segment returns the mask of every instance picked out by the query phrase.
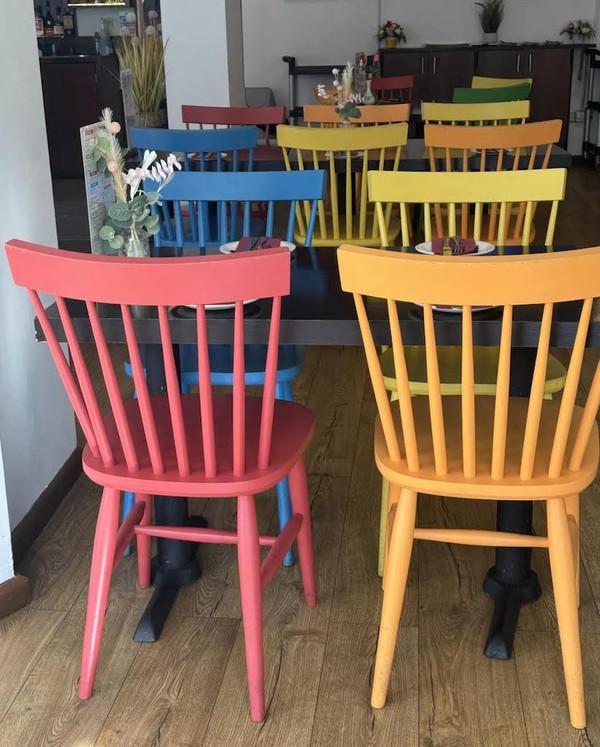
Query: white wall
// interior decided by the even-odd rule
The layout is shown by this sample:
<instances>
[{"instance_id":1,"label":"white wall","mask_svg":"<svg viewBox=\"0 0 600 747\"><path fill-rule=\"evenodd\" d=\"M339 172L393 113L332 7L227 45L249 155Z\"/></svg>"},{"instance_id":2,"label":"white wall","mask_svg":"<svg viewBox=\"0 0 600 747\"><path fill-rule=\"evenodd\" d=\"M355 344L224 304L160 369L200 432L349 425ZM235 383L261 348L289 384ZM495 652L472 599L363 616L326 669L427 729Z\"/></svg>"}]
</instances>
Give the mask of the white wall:
<instances>
[{"instance_id":1,"label":"white wall","mask_svg":"<svg viewBox=\"0 0 600 747\"><path fill-rule=\"evenodd\" d=\"M384 20L396 20L405 26L410 44L445 42L462 42L479 43L481 32L473 0L394 0L381 0L381 15ZM569 20L580 18L594 21L596 0L571 0L567 3L562 0L508 0L505 4L505 19L500 30L500 39L507 41L542 41L558 39L560 31Z\"/></svg>"},{"instance_id":2,"label":"white wall","mask_svg":"<svg viewBox=\"0 0 600 747\"><path fill-rule=\"evenodd\" d=\"M11 528L21 520L75 448L74 418L46 346L35 342L32 309L26 293L13 285L4 251L0 249L0 445L3 454L4 472L3 486L0 490L0 546L6 543L7 531L2 492L6 492ZM3 0L2 10L11 20L11 31L0 46L0 90L5 103L0 109L0 161L3 171L0 205L0 247L10 238L14 237L55 246L57 240L37 48L34 26L33 4L17 0Z\"/></svg>"},{"instance_id":3,"label":"white wall","mask_svg":"<svg viewBox=\"0 0 600 747\"><path fill-rule=\"evenodd\" d=\"M0 451L0 584L13 577L14 573L9 521L7 499L4 478L4 471L1 448Z\"/></svg>"},{"instance_id":4,"label":"white wall","mask_svg":"<svg viewBox=\"0 0 600 747\"><path fill-rule=\"evenodd\" d=\"M182 128L181 105L185 103L199 105L230 106L245 104L243 47L241 36L241 0L161 0L162 33L165 44L165 65L169 127Z\"/></svg>"}]
</instances>

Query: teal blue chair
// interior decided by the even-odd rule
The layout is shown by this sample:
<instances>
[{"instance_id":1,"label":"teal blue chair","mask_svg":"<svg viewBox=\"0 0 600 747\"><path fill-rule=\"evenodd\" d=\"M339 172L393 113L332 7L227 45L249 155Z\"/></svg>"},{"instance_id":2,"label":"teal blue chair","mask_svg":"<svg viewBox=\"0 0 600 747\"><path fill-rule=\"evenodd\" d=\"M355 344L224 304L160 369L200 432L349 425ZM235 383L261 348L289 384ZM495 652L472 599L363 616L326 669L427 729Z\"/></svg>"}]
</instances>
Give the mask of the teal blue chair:
<instances>
[{"instance_id":1,"label":"teal blue chair","mask_svg":"<svg viewBox=\"0 0 600 747\"><path fill-rule=\"evenodd\" d=\"M144 150L153 150L161 153L175 153L180 155L184 172L223 172L252 171L258 131L256 127L240 127L236 128L209 130L175 130L151 128L130 128L130 140L132 147L137 149L141 161ZM174 216L169 205L164 204L158 211L161 219L160 232L154 239L155 254L160 253L161 247L174 247L178 256L182 256L184 248L201 246L201 251L220 244L219 238L220 233L217 216L207 208L202 223L205 232L200 246L198 231L198 223L194 205L178 206L179 214ZM232 213L231 229L236 233L237 210L232 203L228 208ZM177 220L187 229L176 234L175 225ZM149 189L154 188L150 182Z\"/></svg>"},{"instance_id":2,"label":"teal blue chair","mask_svg":"<svg viewBox=\"0 0 600 747\"><path fill-rule=\"evenodd\" d=\"M306 244L310 246L316 222L318 202L326 195L326 171L321 171L272 172L206 173L186 172L178 173L162 192L162 201L170 206L172 216L181 216L181 202L196 204L197 233L201 241L206 234L205 223L209 205L216 203L220 239L223 244L231 240L231 216L225 206L232 202L242 205L242 235L249 235L251 222L251 203L257 201L267 204L266 236L273 236L276 204L287 204L286 231L285 240L293 244L296 218L296 207L301 203L309 206L307 225ZM289 401L293 400L291 382L299 375L302 364L302 351L295 346L279 346L276 397ZM230 345L209 345L212 385L233 386L233 352ZM245 345L245 383L249 386L263 386L266 364L266 345ZM179 345L181 390L187 394L191 387L199 383L196 345ZM288 483L286 478L277 485L279 524L282 529L292 515ZM174 221L175 237L179 239L186 228L181 217ZM125 493L123 516L135 502L133 494ZM291 549L284 559L285 566L294 563ZM126 361L125 372L131 376L130 364Z\"/></svg>"}]
</instances>

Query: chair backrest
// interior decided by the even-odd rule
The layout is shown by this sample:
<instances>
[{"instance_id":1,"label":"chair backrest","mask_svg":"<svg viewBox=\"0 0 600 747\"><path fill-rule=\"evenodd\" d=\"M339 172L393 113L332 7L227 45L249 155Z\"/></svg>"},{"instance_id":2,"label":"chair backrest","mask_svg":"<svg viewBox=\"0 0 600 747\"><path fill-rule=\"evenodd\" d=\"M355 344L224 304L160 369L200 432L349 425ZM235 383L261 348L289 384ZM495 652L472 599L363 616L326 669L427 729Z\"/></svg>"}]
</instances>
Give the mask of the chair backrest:
<instances>
[{"instance_id":1,"label":"chair backrest","mask_svg":"<svg viewBox=\"0 0 600 747\"><path fill-rule=\"evenodd\" d=\"M511 237L507 232L513 203L525 203L525 209L522 224L514 229L523 246L531 245L533 213L538 202L550 203L551 207L543 245L550 246L553 241L559 202L565 198L566 169L521 171L440 173L424 172L397 173L373 172L368 174L369 200L376 202L376 212L380 225L385 223L383 204L392 202L400 205L402 246L408 246L410 241L408 205L423 205L425 241L430 241L432 237L454 236L458 235L493 242L502 248ZM492 206L486 235L482 230L484 206Z\"/></svg>"},{"instance_id":2,"label":"chair backrest","mask_svg":"<svg viewBox=\"0 0 600 747\"><path fill-rule=\"evenodd\" d=\"M316 219L318 201L324 199L326 186L326 171L319 170L300 172L274 171L268 172L206 173L190 172L176 174L170 183L165 186L161 192L162 206L152 205L153 212L159 213L161 230L155 237L155 246L196 246L202 248L214 245L220 245L251 234L251 202L267 203L265 236L273 237L275 227L275 209L278 204L287 203L286 230L285 240L293 242L297 208L301 204L306 206L306 221L304 212L299 211L302 234L306 233L306 246L311 245ZM211 205L215 207L216 228L211 224ZM281 211L277 218L283 218Z\"/></svg>"},{"instance_id":3,"label":"chair backrest","mask_svg":"<svg viewBox=\"0 0 600 747\"><path fill-rule=\"evenodd\" d=\"M265 143L269 144L273 126L285 123L286 113L284 106L262 107L223 107L187 105L183 104L182 109L182 120L188 130L191 125L197 125L202 129L206 128L248 126L260 127L265 133Z\"/></svg>"},{"instance_id":4,"label":"chair backrest","mask_svg":"<svg viewBox=\"0 0 600 747\"><path fill-rule=\"evenodd\" d=\"M453 103L471 103L475 104L482 103L504 102L524 100L528 99L531 87L529 83L523 83L512 86L507 86L484 88L455 88L453 92Z\"/></svg>"},{"instance_id":5,"label":"chair backrest","mask_svg":"<svg viewBox=\"0 0 600 747\"><path fill-rule=\"evenodd\" d=\"M474 127L470 126L426 124L424 128L425 145L428 151L430 167L432 171L442 170L451 171L461 170L468 171L475 150L479 152L479 170L530 169L536 167L547 168L553 145L559 142L562 126L562 120L550 121L521 124ZM536 164L539 155L543 156L541 164Z\"/></svg>"},{"instance_id":6,"label":"chair backrest","mask_svg":"<svg viewBox=\"0 0 600 747\"><path fill-rule=\"evenodd\" d=\"M48 248L14 240L5 245L15 284L27 289L58 370L93 456L101 460L105 467L119 468L132 475L142 471L159 476L174 468L182 479L195 474L209 479L224 476L244 477L248 466L262 468L269 464L276 379L281 300L290 290L290 251L281 248L232 256L144 259L90 255ZM232 449L217 454L216 447L205 304L236 302L232 323L234 354L233 389L231 413ZM245 419L247 405L244 381L244 299L273 298L258 447L251 452L246 450ZM185 396L198 399L197 405L184 407L177 374L169 318L170 306L197 304L196 323L200 379L199 393ZM124 403L102 325L98 304L114 304L121 316L138 399ZM144 322L146 328L153 313L155 328L160 337L167 395L150 395L146 380L138 336L141 330L132 315L132 305L147 306ZM89 370L70 315L71 299L83 302L91 323L86 335L96 345L114 424L102 417ZM56 302L69 349L71 367L45 311L40 294L49 294ZM143 443L133 435L136 424L143 425ZM159 407L168 422L155 416Z\"/></svg>"},{"instance_id":7,"label":"chair backrest","mask_svg":"<svg viewBox=\"0 0 600 747\"><path fill-rule=\"evenodd\" d=\"M351 118L353 125L362 127L371 125L390 124L395 124L409 121L410 115L410 104L390 104L386 105L361 105L359 109L361 114L360 118ZM309 127L313 124L318 124L322 127L329 126L341 127L342 123L339 115L334 106L327 107L319 105L304 105L303 110L303 117L305 122Z\"/></svg>"},{"instance_id":8,"label":"chair backrest","mask_svg":"<svg viewBox=\"0 0 600 747\"><path fill-rule=\"evenodd\" d=\"M473 75L472 80L471 87L479 89L484 88L488 88L511 87L517 84L527 83L531 89L533 82L533 78L529 77L519 78L499 78Z\"/></svg>"},{"instance_id":9,"label":"chair backrest","mask_svg":"<svg viewBox=\"0 0 600 747\"><path fill-rule=\"evenodd\" d=\"M463 104L428 102L422 102L422 120L426 123L480 125L515 124L524 123L530 114L530 101L522 101L475 104Z\"/></svg>"},{"instance_id":10,"label":"chair backrest","mask_svg":"<svg viewBox=\"0 0 600 747\"><path fill-rule=\"evenodd\" d=\"M404 76L394 76L373 78L371 84L371 89L377 98L389 101L397 101L400 103L411 103L413 94L414 82L414 76L410 75Z\"/></svg>"},{"instance_id":11,"label":"chair backrest","mask_svg":"<svg viewBox=\"0 0 600 747\"><path fill-rule=\"evenodd\" d=\"M190 156L195 155L197 167L200 171L211 170L223 171L225 167L237 171L245 162L247 171L252 171L254 151L257 143L257 131L255 127L204 131L198 130L174 130L154 128L130 128L130 143L133 148L137 148L141 160L144 149L166 152L182 153L185 171L190 170Z\"/></svg>"},{"instance_id":12,"label":"chair backrest","mask_svg":"<svg viewBox=\"0 0 600 747\"><path fill-rule=\"evenodd\" d=\"M287 171L317 169L327 166L329 174L329 190L327 210L324 201L319 201L318 212L317 236L321 239L363 240L367 235L377 237L379 229L377 221L367 212L367 173L369 169L398 171L402 150L407 141L408 125L403 123L376 127L328 129L279 125L277 129L277 142L282 147ZM343 181L345 209L341 211L338 185L338 175ZM388 226L390 218L389 212L386 216ZM309 218L305 208L305 222Z\"/></svg>"},{"instance_id":13,"label":"chair backrest","mask_svg":"<svg viewBox=\"0 0 600 747\"><path fill-rule=\"evenodd\" d=\"M433 305L462 305L462 378L461 383L462 473L459 477L498 480L509 478L526 481L544 476L557 479L568 470L580 469L600 402L600 365L596 371L583 413L573 414L594 298L600 295L600 247L556 253L499 257L430 257L344 245L337 251L342 290L353 293L375 396L390 459L415 472L422 467L419 437L415 428L414 403L411 398L397 301L423 304L423 339L427 364L429 410L432 429L420 435L433 444L435 474L440 477L448 476L446 426L440 384ZM510 403L510 365L514 306L544 304L524 433L508 432ZM472 307L489 305L502 306L502 320L498 343L500 347L495 402L480 402L489 398L476 398L474 383ZM569 301L583 301L561 403L544 401L545 374L548 360L554 304ZM389 402L363 297L382 299L387 302L399 403ZM478 407L491 407L490 415L493 419L493 438L476 437L475 412ZM539 434L551 443L551 460L543 462L535 457ZM399 407L403 436L401 445L393 421L392 408Z\"/></svg>"}]
</instances>

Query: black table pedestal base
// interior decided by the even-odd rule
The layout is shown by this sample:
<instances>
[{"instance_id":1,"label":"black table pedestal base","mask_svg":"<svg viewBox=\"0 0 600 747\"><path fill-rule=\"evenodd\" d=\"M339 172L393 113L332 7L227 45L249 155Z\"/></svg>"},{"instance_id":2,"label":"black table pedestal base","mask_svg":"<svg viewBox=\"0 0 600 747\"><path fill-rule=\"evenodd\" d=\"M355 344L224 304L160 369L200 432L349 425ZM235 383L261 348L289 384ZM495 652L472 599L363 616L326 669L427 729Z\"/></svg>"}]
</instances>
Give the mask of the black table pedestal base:
<instances>
[{"instance_id":1,"label":"black table pedestal base","mask_svg":"<svg viewBox=\"0 0 600 747\"><path fill-rule=\"evenodd\" d=\"M496 601L484 654L490 658L509 660L512 653L513 642L521 606L536 600L541 596L541 588L536 574L531 569L531 548L498 547L496 551L496 563L488 572L483 584L484 590ZM497 531L533 535L533 501L499 501L497 508Z\"/></svg>"},{"instance_id":2,"label":"black table pedestal base","mask_svg":"<svg viewBox=\"0 0 600 747\"><path fill-rule=\"evenodd\" d=\"M197 543L158 539L158 554L152 558L151 573L155 590L139 622L133 638L137 642L154 642L159 639L165 623L177 596L179 589L196 581L201 575L201 569L196 555ZM187 500L180 498L167 498L155 497L156 524L162 524L207 527L206 518L199 516L187 516ZM184 512L186 516L180 515L180 521L166 521L167 516L161 517L164 512L172 519Z\"/></svg>"},{"instance_id":3,"label":"black table pedestal base","mask_svg":"<svg viewBox=\"0 0 600 747\"><path fill-rule=\"evenodd\" d=\"M541 588L536 573L530 569L527 573L524 582L516 586L509 585L499 580L496 575L496 568L494 565L488 572L483 583L483 590L494 599L495 605L484 653L489 658L506 660L511 657L514 637L516 630L521 606L537 600L541 594Z\"/></svg>"}]
</instances>

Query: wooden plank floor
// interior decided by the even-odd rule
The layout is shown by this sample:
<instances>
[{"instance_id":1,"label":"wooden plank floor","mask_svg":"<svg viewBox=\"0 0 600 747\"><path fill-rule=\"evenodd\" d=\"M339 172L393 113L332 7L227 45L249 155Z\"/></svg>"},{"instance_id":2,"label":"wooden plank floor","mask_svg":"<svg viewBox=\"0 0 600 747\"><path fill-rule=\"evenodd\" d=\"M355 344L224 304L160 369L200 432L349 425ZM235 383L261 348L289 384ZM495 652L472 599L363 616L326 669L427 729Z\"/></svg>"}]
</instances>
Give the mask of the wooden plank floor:
<instances>
[{"instance_id":1,"label":"wooden plank floor","mask_svg":"<svg viewBox=\"0 0 600 747\"><path fill-rule=\"evenodd\" d=\"M210 546L199 549L203 575L197 584L182 590L159 643L135 644L131 634L151 592L137 590L134 558L123 559L114 576L94 697L86 703L78 702L76 690L88 571L99 490L82 475L19 568L32 581L33 601L29 607L0 622L0 747L101 747L262 745L274 747L392 745L402 747L570 747L600 744L600 481L587 490L582 503L582 588L581 617L589 726L583 733L569 727L547 554L536 550L533 559L544 589L542 599L522 612L513 660L502 662L486 660L482 652L492 604L480 589L483 576L493 561L493 550L423 543L415 548L387 706L378 712L369 707L370 682L381 602L380 584L376 572L380 481L372 460L372 433L375 408L360 348L309 348L303 373L295 385L295 398L317 411L318 429L308 453L319 601L313 610L304 606L298 567L281 569L264 595L267 720L261 725L249 721L235 548ZM600 242L599 174L576 168L570 179L569 198L559 221L559 240L583 246ZM421 497L419 508L420 525L493 527L493 506L484 503ZM197 501L193 511L204 514L212 526L235 527L235 506L231 500ZM275 531L275 501L273 491L258 500L259 523L262 531ZM598 354L591 352L586 359L585 378L588 385ZM115 359L120 366L124 351L115 347Z\"/></svg>"}]
</instances>

